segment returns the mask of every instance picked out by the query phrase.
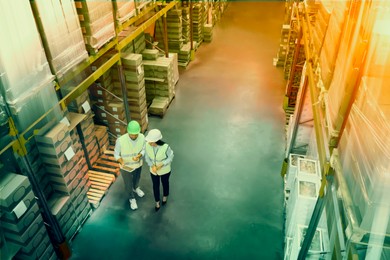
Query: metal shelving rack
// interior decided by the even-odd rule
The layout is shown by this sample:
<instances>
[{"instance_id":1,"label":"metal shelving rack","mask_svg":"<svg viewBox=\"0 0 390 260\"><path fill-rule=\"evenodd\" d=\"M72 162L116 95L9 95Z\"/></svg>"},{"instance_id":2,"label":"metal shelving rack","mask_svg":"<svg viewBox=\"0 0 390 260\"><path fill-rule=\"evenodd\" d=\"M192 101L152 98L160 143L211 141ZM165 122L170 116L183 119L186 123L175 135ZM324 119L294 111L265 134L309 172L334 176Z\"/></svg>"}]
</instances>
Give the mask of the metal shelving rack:
<instances>
[{"instance_id":1,"label":"metal shelving rack","mask_svg":"<svg viewBox=\"0 0 390 260\"><path fill-rule=\"evenodd\" d=\"M312 20L309 12L301 2L297 16L299 30L302 34L302 39L306 58L303 82L301 86L301 97L306 96L310 97L313 122L318 159L320 165L322 180L320 190L310 222L299 253L298 259L306 259L321 216L325 209L328 225L328 232L331 243L330 252L324 254L324 259L360 259L361 250L367 250L368 240L382 236L360 228L352 196L347 186L340 160L338 147L359 88L362 71L368 47L367 43L369 36L365 30L363 35L358 35L361 43L354 50L357 58L354 64L354 68L348 71L348 87L343 97L343 101L339 109L339 117L343 120L337 120L330 132L326 111L327 102L321 102L321 90L319 86L321 78L317 71L319 56L322 49L316 50L314 42ZM287 144L286 159L293 152L296 136L300 129L299 118L303 114L302 103L297 103L295 115L297 118L291 132L291 143ZM370 1L362 3L352 1L350 8L362 9L370 7ZM389 249L389 234L384 234L384 244L378 245ZM289 3L294 4L298 7L298 3ZM335 47L339 49L339 44Z\"/></svg>"},{"instance_id":2,"label":"metal shelving rack","mask_svg":"<svg viewBox=\"0 0 390 260\"><path fill-rule=\"evenodd\" d=\"M96 62L100 58L109 52L113 53L110 59L98 66L97 69L84 79L68 94L60 99L56 106L52 108L33 123L22 132L19 131L15 125L14 120L10 112L6 109L9 117L8 122L9 134L0 137L0 155L10 153L11 147L14 155L16 154L25 173L29 178L35 194L37 197L45 218L46 224L51 227L52 233L52 240L56 243L57 253L59 257L64 259L68 258L70 254L66 239L62 233L55 218L52 216L44 195L39 188L34 175L31 169L31 162L27 159L28 149L26 146L30 139L33 139L39 128L39 123L54 111L58 106L65 110L68 104L74 100L87 90L91 84L101 77L106 72L111 69L114 65L118 65L118 72L121 77L122 92L126 93L126 89L122 72L121 55L121 51L138 36L159 19L165 17L167 12L176 5L179 1L172 1L168 3L159 2L157 3L153 2L139 11L137 15L131 18L122 24L115 23L116 37L106 44L94 55L90 55L87 60L78 65L65 75L56 76L56 90L60 90L62 86L69 82ZM134 31L121 40L118 40L118 35L123 29L141 22ZM125 106L127 122L131 119L125 94L123 100ZM151 17L144 21L142 19L153 10L156 11ZM166 24L166 18L162 21ZM166 29L163 33L167 34Z\"/></svg>"}]
</instances>

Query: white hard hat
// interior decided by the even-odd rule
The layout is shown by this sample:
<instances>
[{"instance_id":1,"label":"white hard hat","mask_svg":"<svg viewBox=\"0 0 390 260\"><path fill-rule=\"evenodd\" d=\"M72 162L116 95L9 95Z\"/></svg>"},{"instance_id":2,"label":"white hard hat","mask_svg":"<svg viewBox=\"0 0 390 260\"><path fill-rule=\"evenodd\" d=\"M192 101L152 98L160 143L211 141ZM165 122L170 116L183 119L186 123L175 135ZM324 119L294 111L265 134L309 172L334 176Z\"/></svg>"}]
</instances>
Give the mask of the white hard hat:
<instances>
[{"instance_id":1,"label":"white hard hat","mask_svg":"<svg viewBox=\"0 0 390 260\"><path fill-rule=\"evenodd\" d=\"M155 129L151 129L153 130L150 130L145 138L146 141L149 142L156 142L162 139L162 135L160 131L161 130Z\"/></svg>"}]
</instances>

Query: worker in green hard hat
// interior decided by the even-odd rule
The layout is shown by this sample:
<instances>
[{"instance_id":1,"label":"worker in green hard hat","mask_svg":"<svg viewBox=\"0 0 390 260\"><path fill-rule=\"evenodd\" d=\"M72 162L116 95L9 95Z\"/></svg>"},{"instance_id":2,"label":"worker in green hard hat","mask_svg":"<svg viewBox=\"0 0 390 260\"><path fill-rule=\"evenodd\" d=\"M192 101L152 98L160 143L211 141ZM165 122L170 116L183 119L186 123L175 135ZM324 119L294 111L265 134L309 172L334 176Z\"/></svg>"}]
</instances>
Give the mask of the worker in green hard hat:
<instances>
[{"instance_id":1,"label":"worker in green hard hat","mask_svg":"<svg viewBox=\"0 0 390 260\"><path fill-rule=\"evenodd\" d=\"M145 138L141 131L141 127L137 121L131 120L128 125L127 130L128 133L121 136L117 139L114 152L114 156L117 161L121 167L120 171L125 185L125 189L129 194L129 202L131 210L135 210L138 208L137 203L135 198L135 194L142 198L145 195L143 191L140 189L139 184L143 162L142 158L144 157L145 151Z\"/></svg>"}]
</instances>

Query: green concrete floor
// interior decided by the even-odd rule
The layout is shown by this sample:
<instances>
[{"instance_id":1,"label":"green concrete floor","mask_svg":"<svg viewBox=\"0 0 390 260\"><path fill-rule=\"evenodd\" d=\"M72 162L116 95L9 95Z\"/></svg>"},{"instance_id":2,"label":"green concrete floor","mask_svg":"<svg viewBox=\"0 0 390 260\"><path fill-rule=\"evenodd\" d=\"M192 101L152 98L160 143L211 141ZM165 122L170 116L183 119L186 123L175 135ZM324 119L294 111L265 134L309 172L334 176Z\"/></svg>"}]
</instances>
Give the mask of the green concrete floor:
<instances>
[{"instance_id":1,"label":"green concrete floor","mask_svg":"<svg viewBox=\"0 0 390 260\"><path fill-rule=\"evenodd\" d=\"M284 12L284 2L241 2L230 4L221 21L214 30L214 41L210 44L202 44L196 54L196 58L182 74L177 86L176 95L164 119L150 117L150 128L161 128L165 141L170 144L175 154L171 179L171 193L168 204L155 213L151 181L147 167L142 168L141 185L147 196L137 200L139 209L135 211L130 210L121 177L114 183L98 209L94 211L72 243L73 259L283 259L283 203L282 180L280 176L284 147L284 114L282 108L284 83L282 70L272 66L272 59L277 55Z\"/></svg>"}]
</instances>

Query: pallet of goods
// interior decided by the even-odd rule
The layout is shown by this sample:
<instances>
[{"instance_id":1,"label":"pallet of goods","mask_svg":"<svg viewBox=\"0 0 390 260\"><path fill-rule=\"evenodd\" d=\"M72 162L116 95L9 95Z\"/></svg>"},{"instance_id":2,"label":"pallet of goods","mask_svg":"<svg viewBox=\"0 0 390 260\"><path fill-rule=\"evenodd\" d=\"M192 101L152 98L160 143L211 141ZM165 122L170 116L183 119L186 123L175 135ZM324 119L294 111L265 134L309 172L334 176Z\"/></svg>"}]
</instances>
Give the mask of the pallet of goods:
<instances>
[{"instance_id":1,"label":"pallet of goods","mask_svg":"<svg viewBox=\"0 0 390 260\"><path fill-rule=\"evenodd\" d=\"M88 0L75 0L76 7L84 38L85 43L90 54L96 54L100 48L108 42L115 37L115 32L113 12L113 8L112 4L110 0L102 0L98 1Z\"/></svg>"}]
</instances>

